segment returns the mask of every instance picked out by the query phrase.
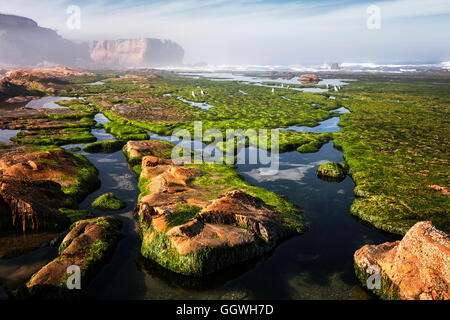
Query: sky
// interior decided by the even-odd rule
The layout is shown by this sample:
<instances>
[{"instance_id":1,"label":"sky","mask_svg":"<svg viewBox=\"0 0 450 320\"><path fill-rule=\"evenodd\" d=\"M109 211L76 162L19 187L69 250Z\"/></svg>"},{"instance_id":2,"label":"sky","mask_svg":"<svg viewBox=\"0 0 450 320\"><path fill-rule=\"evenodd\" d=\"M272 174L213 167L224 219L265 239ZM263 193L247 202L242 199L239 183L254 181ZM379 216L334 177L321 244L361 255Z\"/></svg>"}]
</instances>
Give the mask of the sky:
<instances>
[{"instance_id":1,"label":"sky","mask_svg":"<svg viewBox=\"0 0 450 320\"><path fill-rule=\"evenodd\" d=\"M294 0L128 0L0 0L0 12L30 17L41 26L57 30L60 35L73 40L115 39L148 37L174 40L185 49L185 63L273 65L319 65L336 62L407 63L433 63L450 60L450 0L395 0L391 1L343 0L332 1ZM72 4L80 7L80 29L75 29L67 27L67 9Z\"/></svg>"}]
</instances>

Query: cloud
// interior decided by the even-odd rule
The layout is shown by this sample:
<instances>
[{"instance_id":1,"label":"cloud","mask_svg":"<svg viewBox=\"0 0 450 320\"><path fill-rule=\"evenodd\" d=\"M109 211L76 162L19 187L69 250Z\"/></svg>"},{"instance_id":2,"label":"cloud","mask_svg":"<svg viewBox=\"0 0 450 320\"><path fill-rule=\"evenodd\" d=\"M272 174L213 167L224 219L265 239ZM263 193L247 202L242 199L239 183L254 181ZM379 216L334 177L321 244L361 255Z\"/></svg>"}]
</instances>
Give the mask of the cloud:
<instances>
[{"instance_id":1,"label":"cloud","mask_svg":"<svg viewBox=\"0 0 450 320\"><path fill-rule=\"evenodd\" d=\"M366 27L367 9L370 2L344 1L291 1L287 2L246 0L234 1L225 0L143 1L93 1L41 0L38 6L31 0L2 1L0 11L22 15L35 19L41 25L57 29L64 36L71 39L106 39L152 37L175 40L185 48L187 62L195 62L261 64L320 64L325 61L363 61L379 62L449 60L450 45L446 33L450 11L450 3L446 0L404 0L375 2L381 9L382 29L369 31ZM81 6L82 30L68 30L66 26L66 7L71 4L77 4Z\"/></svg>"}]
</instances>

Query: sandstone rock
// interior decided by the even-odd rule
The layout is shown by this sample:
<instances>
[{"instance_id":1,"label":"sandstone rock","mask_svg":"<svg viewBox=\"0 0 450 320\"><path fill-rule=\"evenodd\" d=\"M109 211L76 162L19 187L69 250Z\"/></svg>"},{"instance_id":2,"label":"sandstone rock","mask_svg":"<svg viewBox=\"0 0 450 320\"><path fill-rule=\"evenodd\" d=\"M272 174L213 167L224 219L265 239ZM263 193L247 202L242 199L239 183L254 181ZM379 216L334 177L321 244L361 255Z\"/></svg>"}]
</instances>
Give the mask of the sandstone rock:
<instances>
[{"instance_id":1,"label":"sandstone rock","mask_svg":"<svg viewBox=\"0 0 450 320\"><path fill-rule=\"evenodd\" d=\"M30 96L31 92L23 85L14 83L10 78L4 78L0 80L0 101L12 99L18 96L23 96L20 98L24 99L24 96ZM9 102L18 102L13 100L12 100Z\"/></svg>"},{"instance_id":2,"label":"sandstone rock","mask_svg":"<svg viewBox=\"0 0 450 320\"><path fill-rule=\"evenodd\" d=\"M164 267L181 274L200 276L214 272L228 266L262 254L273 248L277 242L286 237L298 233L295 229L287 226L281 214L258 198L251 196L243 190L224 190L224 194L215 200L204 200L212 195L206 187L193 183L194 179L202 176L203 172L199 169L174 165L151 156L145 156L142 161L141 181L148 181L148 194L142 197L135 210L139 217L139 222L142 239L141 253L145 257L155 261Z\"/></svg>"},{"instance_id":3,"label":"sandstone rock","mask_svg":"<svg viewBox=\"0 0 450 320\"><path fill-rule=\"evenodd\" d=\"M300 76L299 80L302 85L315 85L318 83L319 79L317 75L311 74L305 74Z\"/></svg>"},{"instance_id":4,"label":"sandstone rock","mask_svg":"<svg viewBox=\"0 0 450 320\"><path fill-rule=\"evenodd\" d=\"M431 222L426 221L417 223L409 230L401 241L376 245L366 245L355 252L354 258L356 273L363 285L367 286L367 279L373 274L379 271L381 278L381 287L373 291L384 299L401 299L410 300L414 299L427 300L448 300L450 296L450 239L447 234L435 228Z\"/></svg>"},{"instance_id":5,"label":"sandstone rock","mask_svg":"<svg viewBox=\"0 0 450 320\"><path fill-rule=\"evenodd\" d=\"M70 221L58 208L74 206L74 199L79 200L93 189L98 181L96 169L86 160L58 148L46 151L33 151L27 148L18 148L12 151L2 154L0 158L0 208L4 208L0 212L0 229L20 228L24 231L38 231L48 229L54 229L59 230L68 227Z\"/></svg>"},{"instance_id":6,"label":"sandstone rock","mask_svg":"<svg viewBox=\"0 0 450 320\"><path fill-rule=\"evenodd\" d=\"M14 152L7 153L0 158L0 174L4 177L13 177L16 179L41 180L50 180L56 182L62 186L68 186L74 181L66 177L74 177L78 173L80 162L77 158L64 150L58 149L47 151L27 152L23 149L19 149Z\"/></svg>"},{"instance_id":7,"label":"sandstone rock","mask_svg":"<svg viewBox=\"0 0 450 320\"><path fill-rule=\"evenodd\" d=\"M119 240L123 236L121 232L122 224L120 219L110 216L78 221L64 239L59 248L59 256L36 273L27 284L27 288L33 297L43 299L68 299L76 297L89 283L92 279L108 261L112 256ZM68 289L66 282L67 280L67 268L74 265L79 267L81 271L81 290L77 289Z\"/></svg>"},{"instance_id":8,"label":"sandstone rock","mask_svg":"<svg viewBox=\"0 0 450 320\"><path fill-rule=\"evenodd\" d=\"M172 162L166 159L170 158L171 152L173 145L169 143L151 140L146 140L142 141L128 141L124 148L124 152L127 157L128 161L133 165L140 164L143 156L154 156L153 161L158 161L168 164ZM151 160L151 157L146 160Z\"/></svg>"},{"instance_id":9,"label":"sandstone rock","mask_svg":"<svg viewBox=\"0 0 450 320\"><path fill-rule=\"evenodd\" d=\"M17 69L10 72L6 75L11 79L15 80L36 81L43 81L47 82L54 81L59 82L68 80L70 76L94 75L91 73L87 72L80 69L71 68L63 66L56 66L58 67L44 68L22 69Z\"/></svg>"},{"instance_id":10,"label":"sandstone rock","mask_svg":"<svg viewBox=\"0 0 450 320\"><path fill-rule=\"evenodd\" d=\"M253 197L242 190L233 190L226 193L201 210L199 214L199 220L205 223L236 225L242 226L254 233L268 240L277 240L287 236L293 232L285 227L284 228L281 214L272 207L265 204L261 199Z\"/></svg>"},{"instance_id":11,"label":"sandstone rock","mask_svg":"<svg viewBox=\"0 0 450 320\"><path fill-rule=\"evenodd\" d=\"M35 231L49 229L61 229L67 226L67 221L65 216L58 211L58 208L65 206L67 202L71 199L63 193L59 184L51 181L43 180L32 181L23 179L22 180L10 178L0 181L0 207L3 207L0 213L0 229L7 229L18 228L24 231Z\"/></svg>"},{"instance_id":12,"label":"sandstone rock","mask_svg":"<svg viewBox=\"0 0 450 320\"><path fill-rule=\"evenodd\" d=\"M184 50L177 43L167 40L163 41L158 39L143 38L139 39L103 40L88 41L90 52L90 56L93 62L100 66L107 67L140 67L181 65L183 60Z\"/></svg>"}]
</instances>

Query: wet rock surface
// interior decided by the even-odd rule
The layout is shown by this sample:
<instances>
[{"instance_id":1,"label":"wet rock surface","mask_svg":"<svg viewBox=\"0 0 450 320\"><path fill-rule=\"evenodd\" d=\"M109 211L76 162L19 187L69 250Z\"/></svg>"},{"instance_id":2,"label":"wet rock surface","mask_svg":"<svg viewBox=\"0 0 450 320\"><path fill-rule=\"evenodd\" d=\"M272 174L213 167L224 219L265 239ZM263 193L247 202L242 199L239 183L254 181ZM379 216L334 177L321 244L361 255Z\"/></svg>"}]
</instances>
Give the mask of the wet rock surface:
<instances>
[{"instance_id":1,"label":"wet rock surface","mask_svg":"<svg viewBox=\"0 0 450 320\"><path fill-rule=\"evenodd\" d=\"M60 229L68 226L65 216L58 211L58 208L64 206L69 197L62 192L60 185L52 181L45 180L31 181L33 180L5 179L0 182L0 206L2 209L0 216L0 229L4 230L13 229L20 229L24 231L35 231L49 229Z\"/></svg>"},{"instance_id":2,"label":"wet rock surface","mask_svg":"<svg viewBox=\"0 0 450 320\"><path fill-rule=\"evenodd\" d=\"M378 272L380 276L380 288L375 287L374 292L384 299L427 300L448 300L450 296L450 237L445 233L435 228L431 222L426 221L417 223L409 230L401 241L389 242L378 245L365 245L354 253L354 260L356 273L363 285L367 287L367 279Z\"/></svg>"},{"instance_id":3,"label":"wet rock surface","mask_svg":"<svg viewBox=\"0 0 450 320\"><path fill-rule=\"evenodd\" d=\"M85 162L81 159L59 148L41 152L38 147L34 153L34 147L23 147L3 154L0 158L0 208L0 229L20 229L24 231L39 231L49 229L63 229L71 222L58 209L62 207L70 207L74 205L74 198L78 198L83 193L87 193L92 186L80 187L89 180L82 172L86 171ZM92 167L89 177L96 181L95 171Z\"/></svg>"},{"instance_id":4,"label":"wet rock surface","mask_svg":"<svg viewBox=\"0 0 450 320\"><path fill-rule=\"evenodd\" d=\"M31 297L41 299L69 299L77 297L83 289L87 287L90 281L110 259L113 254L117 244L123 235L121 232L122 224L120 220L111 216L107 216L78 221L73 227L63 240L59 248L59 256L36 273L27 284L27 287ZM81 284L79 289L69 289L67 285L67 281L71 281L67 271L70 266L76 266L80 268Z\"/></svg>"},{"instance_id":5,"label":"wet rock surface","mask_svg":"<svg viewBox=\"0 0 450 320\"><path fill-rule=\"evenodd\" d=\"M160 159L159 161L167 162L164 158L169 158L173 145L169 143L151 140L145 141L128 141L123 150L127 157L129 162L133 164L140 164L143 156L152 156L156 157Z\"/></svg>"},{"instance_id":6,"label":"wet rock surface","mask_svg":"<svg viewBox=\"0 0 450 320\"><path fill-rule=\"evenodd\" d=\"M315 85L318 83L319 79L317 75L311 74L302 74L299 79L301 84L304 85Z\"/></svg>"},{"instance_id":7,"label":"wet rock surface","mask_svg":"<svg viewBox=\"0 0 450 320\"><path fill-rule=\"evenodd\" d=\"M202 171L196 168L174 165L168 160L147 156L142 159L141 181L149 181L148 194L142 197L135 210L138 215L142 240L141 252L144 257L154 260L164 267L178 273L197 276L209 274L233 264L250 259L271 250L279 240L298 232L294 229L286 226L282 214L256 197L252 196L242 189L225 190L216 200L206 200L212 195L202 186L192 182L203 175Z\"/></svg>"}]
</instances>

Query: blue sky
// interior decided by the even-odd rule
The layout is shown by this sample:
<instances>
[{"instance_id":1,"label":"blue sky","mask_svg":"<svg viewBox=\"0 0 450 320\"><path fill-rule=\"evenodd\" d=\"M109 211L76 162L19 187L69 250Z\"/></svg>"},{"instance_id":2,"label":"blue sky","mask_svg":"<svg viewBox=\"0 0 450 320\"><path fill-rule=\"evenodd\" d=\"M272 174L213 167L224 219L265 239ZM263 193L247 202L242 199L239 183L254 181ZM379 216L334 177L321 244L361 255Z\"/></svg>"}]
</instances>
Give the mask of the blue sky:
<instances>
[{"instance_id":1,"label":"blue sky","mask_svg":"<svg viewBox=\"0 0 450 320\"><path fill-rule=\"evenodd\" d=\"M0 12L26 16L35 20L42 26L53 28L66 38L83 40L92 39L110 39L152 37L174 40L181 44L186 52L185 62L189 63L204 62L219 64L282 64L317 65L333 62L362 62L385 63L450 61L450 0L387 0L383 1L357 0L324 1L302 0L182 0L149 1L139 0L104 0L100 1L88 0L0 0ZM66 9L71 3L81 7L81 30L69 30L66 25L67 17ZM366 23L368 18L367 9L370 5L376 5L380 10L381 29L368 29Z\"/></svg>"}]
</instances>

